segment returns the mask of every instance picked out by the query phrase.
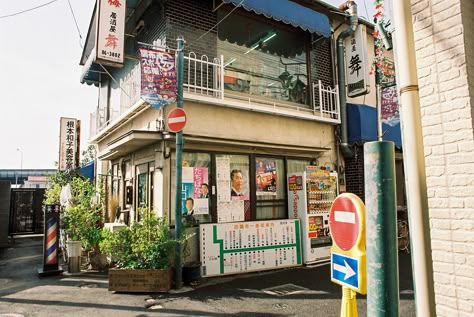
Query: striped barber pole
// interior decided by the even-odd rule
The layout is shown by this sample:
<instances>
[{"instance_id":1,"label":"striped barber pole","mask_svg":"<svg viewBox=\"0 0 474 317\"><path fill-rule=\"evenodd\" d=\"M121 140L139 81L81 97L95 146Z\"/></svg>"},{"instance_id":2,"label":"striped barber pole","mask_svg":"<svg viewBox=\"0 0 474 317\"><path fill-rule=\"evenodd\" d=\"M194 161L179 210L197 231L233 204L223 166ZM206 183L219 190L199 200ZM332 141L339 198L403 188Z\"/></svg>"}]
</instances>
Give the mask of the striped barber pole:
<instances>
[{"instance_id":1,"label":"striped barber pole","mask_svg":"<svg viewBox=\"0 0 474 317\"><path fill-rule=\"evenodd\" d=\"M52 265L57 263L57 228L58 223L57 219L53 218L50 218L47 223L46 230L47 228L46 245L46 252L45 257L46 255L45 264L48 265Z\"/></svg>"},{"instance_id":2,"label":"striped barber pole","mask_svg":"<svg viewBox=\"0 0 474 317\"><path fill-rule=\"evenodd\" d=\"M60 274L64 271L60 268L58 258L59 239L60 209L60 205L46 205L45 208L44 228L43 259L43 266L40 268L38 268L38 273L40 277L44 276Z\"/></svg>"}]
</instances>

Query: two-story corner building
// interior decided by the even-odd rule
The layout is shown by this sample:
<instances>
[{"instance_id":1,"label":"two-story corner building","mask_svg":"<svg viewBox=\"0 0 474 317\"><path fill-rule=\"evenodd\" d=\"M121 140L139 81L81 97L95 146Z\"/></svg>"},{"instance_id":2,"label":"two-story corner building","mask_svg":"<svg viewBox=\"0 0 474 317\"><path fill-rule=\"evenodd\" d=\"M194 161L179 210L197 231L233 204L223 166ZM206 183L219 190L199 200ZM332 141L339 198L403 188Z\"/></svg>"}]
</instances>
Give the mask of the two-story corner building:
<instances>
[{"instance_id":1,"label":"two-story corner building","mask_svg":"<svg viewBox=\"0 0 474 317\"><path fill-rule=\"evenodd\" d=\"M183 133L184 139L182 196L184 209L188 197L194 198L194 219L201 224L289 219L287 173L304 172L306 166L315 165L333 171L343 171L344 160L339 148L338 126L342 123L336 75L336 36L349 27L342 12L320 1L192 0L129 0L121 1L126 8L124 63L122 68L101 65L94 60L98 9L94 10L81 63L85 68L80 82L97 86L99 96L97 108L91 119L90 142L97 145L100 163L96 173L108 176L109 207L118 205L126 222L138 219L138 207L151 207L174 223L176 163L175 134L169 131L165 123L168 114L175 106L171 105L157 110L140 98L140 78L139 46L163 46L172 51L176 51L178 34L184 36L184 107L187 117ZM348 101L375 105L375 94L373 90L369 95ZM373 45L370 27L367 33L370 61Z\"/></svg>"}]
</instances>

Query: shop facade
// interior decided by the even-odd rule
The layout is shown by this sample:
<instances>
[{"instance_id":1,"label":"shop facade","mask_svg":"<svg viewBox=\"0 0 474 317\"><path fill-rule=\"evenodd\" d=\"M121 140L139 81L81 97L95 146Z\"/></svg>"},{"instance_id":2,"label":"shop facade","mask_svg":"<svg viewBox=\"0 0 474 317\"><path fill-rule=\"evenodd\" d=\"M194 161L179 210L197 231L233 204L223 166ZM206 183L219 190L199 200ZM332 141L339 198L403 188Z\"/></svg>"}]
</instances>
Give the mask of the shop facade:
<instances>
[{"instance_id":1,"label":"shop facade","mask_svg":"<svg viewBox=\"0 0 474 317\"><path fill-rule=\"evenodd\" d=\"M268 10L265 5L258 6L259 1L246 1L247 6L239 7L239 1L128 1L126 12L124 62L120 68L104 65L93 59L96 22L95 10L81 62L85 66L80 82L96 85L99 95L97 109L91 117L91 142L97 146L99 162L96 173L107 177L109 222L117 219L128 224L139 218L139 208L146 207L155 210L158 216L167 217L173 227L175 222L176 172L176 135L167 128L166 119L174 104L157 110L140 98L140 67L138 52L140 45L151 45L175 52L177 35L184 35L184 108L187 118L183 133L184 138L181 197L183 218L196 234L192 249L185 257L185 262L203 262L203 275L215 275L304 264L301 236L308 237L310 224L313 229L312 237L329 237L324 216L313 217L302 225L299 218L292 216L293 193L289 176L307 172L311 165L317 175L332 176L334 196L339 192L338 172L343 170L344 162L339 152L337 130L341 120L335 75L334 30L338 33L347 27L343 18L330 12L333 8L319 1L281 1L282 12ZM331 239L319 239L321 248L327 248ZM312 197L307 196L301 208L306 210ZM326 214L329 210L316 207L315 212ZM375 98L371 92L364 101L370 102ZM329 256L324 253L315 260L326 260ZM317 189L311 194L323 197Z\"/></svg>"}]
</instances>

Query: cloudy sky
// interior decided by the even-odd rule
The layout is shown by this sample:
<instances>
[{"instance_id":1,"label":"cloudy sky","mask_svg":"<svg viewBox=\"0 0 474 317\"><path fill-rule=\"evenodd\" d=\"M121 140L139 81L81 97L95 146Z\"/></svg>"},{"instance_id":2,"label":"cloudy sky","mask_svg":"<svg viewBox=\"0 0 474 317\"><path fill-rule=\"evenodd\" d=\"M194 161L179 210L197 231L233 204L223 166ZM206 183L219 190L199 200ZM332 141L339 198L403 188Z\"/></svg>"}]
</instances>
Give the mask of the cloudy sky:
<instances>
[{"instance_id":1,"label":"cloudy sky","mask_svg":"<svg viewBox=\"0 0 474 317\"><path fill-rule=\"evenodd\" d=\"M79 83L81 69L79 62L89 23L95 0L23 0L21 1L2 1L0 5L0 82L0 142L1 146L0 169L39 168L55 168L54 163L58 158L59 122L60 117L71 117L81 119L82 131L81 145L84 150L89 134L89 114L93 111L97 98L97 91L94 87ZM366 0L366 4L359 0L359 16L371 16L374 2ZM328 0L329 3L336 5L343 1Z\"/></svg>"}]
</instances>

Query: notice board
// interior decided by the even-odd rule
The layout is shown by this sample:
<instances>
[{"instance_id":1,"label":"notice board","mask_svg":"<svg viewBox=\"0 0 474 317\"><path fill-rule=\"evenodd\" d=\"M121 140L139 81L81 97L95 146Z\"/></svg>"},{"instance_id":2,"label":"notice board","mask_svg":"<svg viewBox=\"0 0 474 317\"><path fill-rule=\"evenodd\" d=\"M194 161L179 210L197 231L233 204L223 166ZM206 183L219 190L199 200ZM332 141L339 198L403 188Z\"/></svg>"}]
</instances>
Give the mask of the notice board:
<instances>
[{"instance_id":1,"label":"notice board","mask_svg":"<svg viewBox=\"0 0 474 317\"><path fill-rule=\"evenodd\" d=\"M298 219L286 219L282 220L209 224L201 224L200 229L202 276L215 276L265 270L302 265L300 235L300 223Z\"/></svg>"}]
</instances>

